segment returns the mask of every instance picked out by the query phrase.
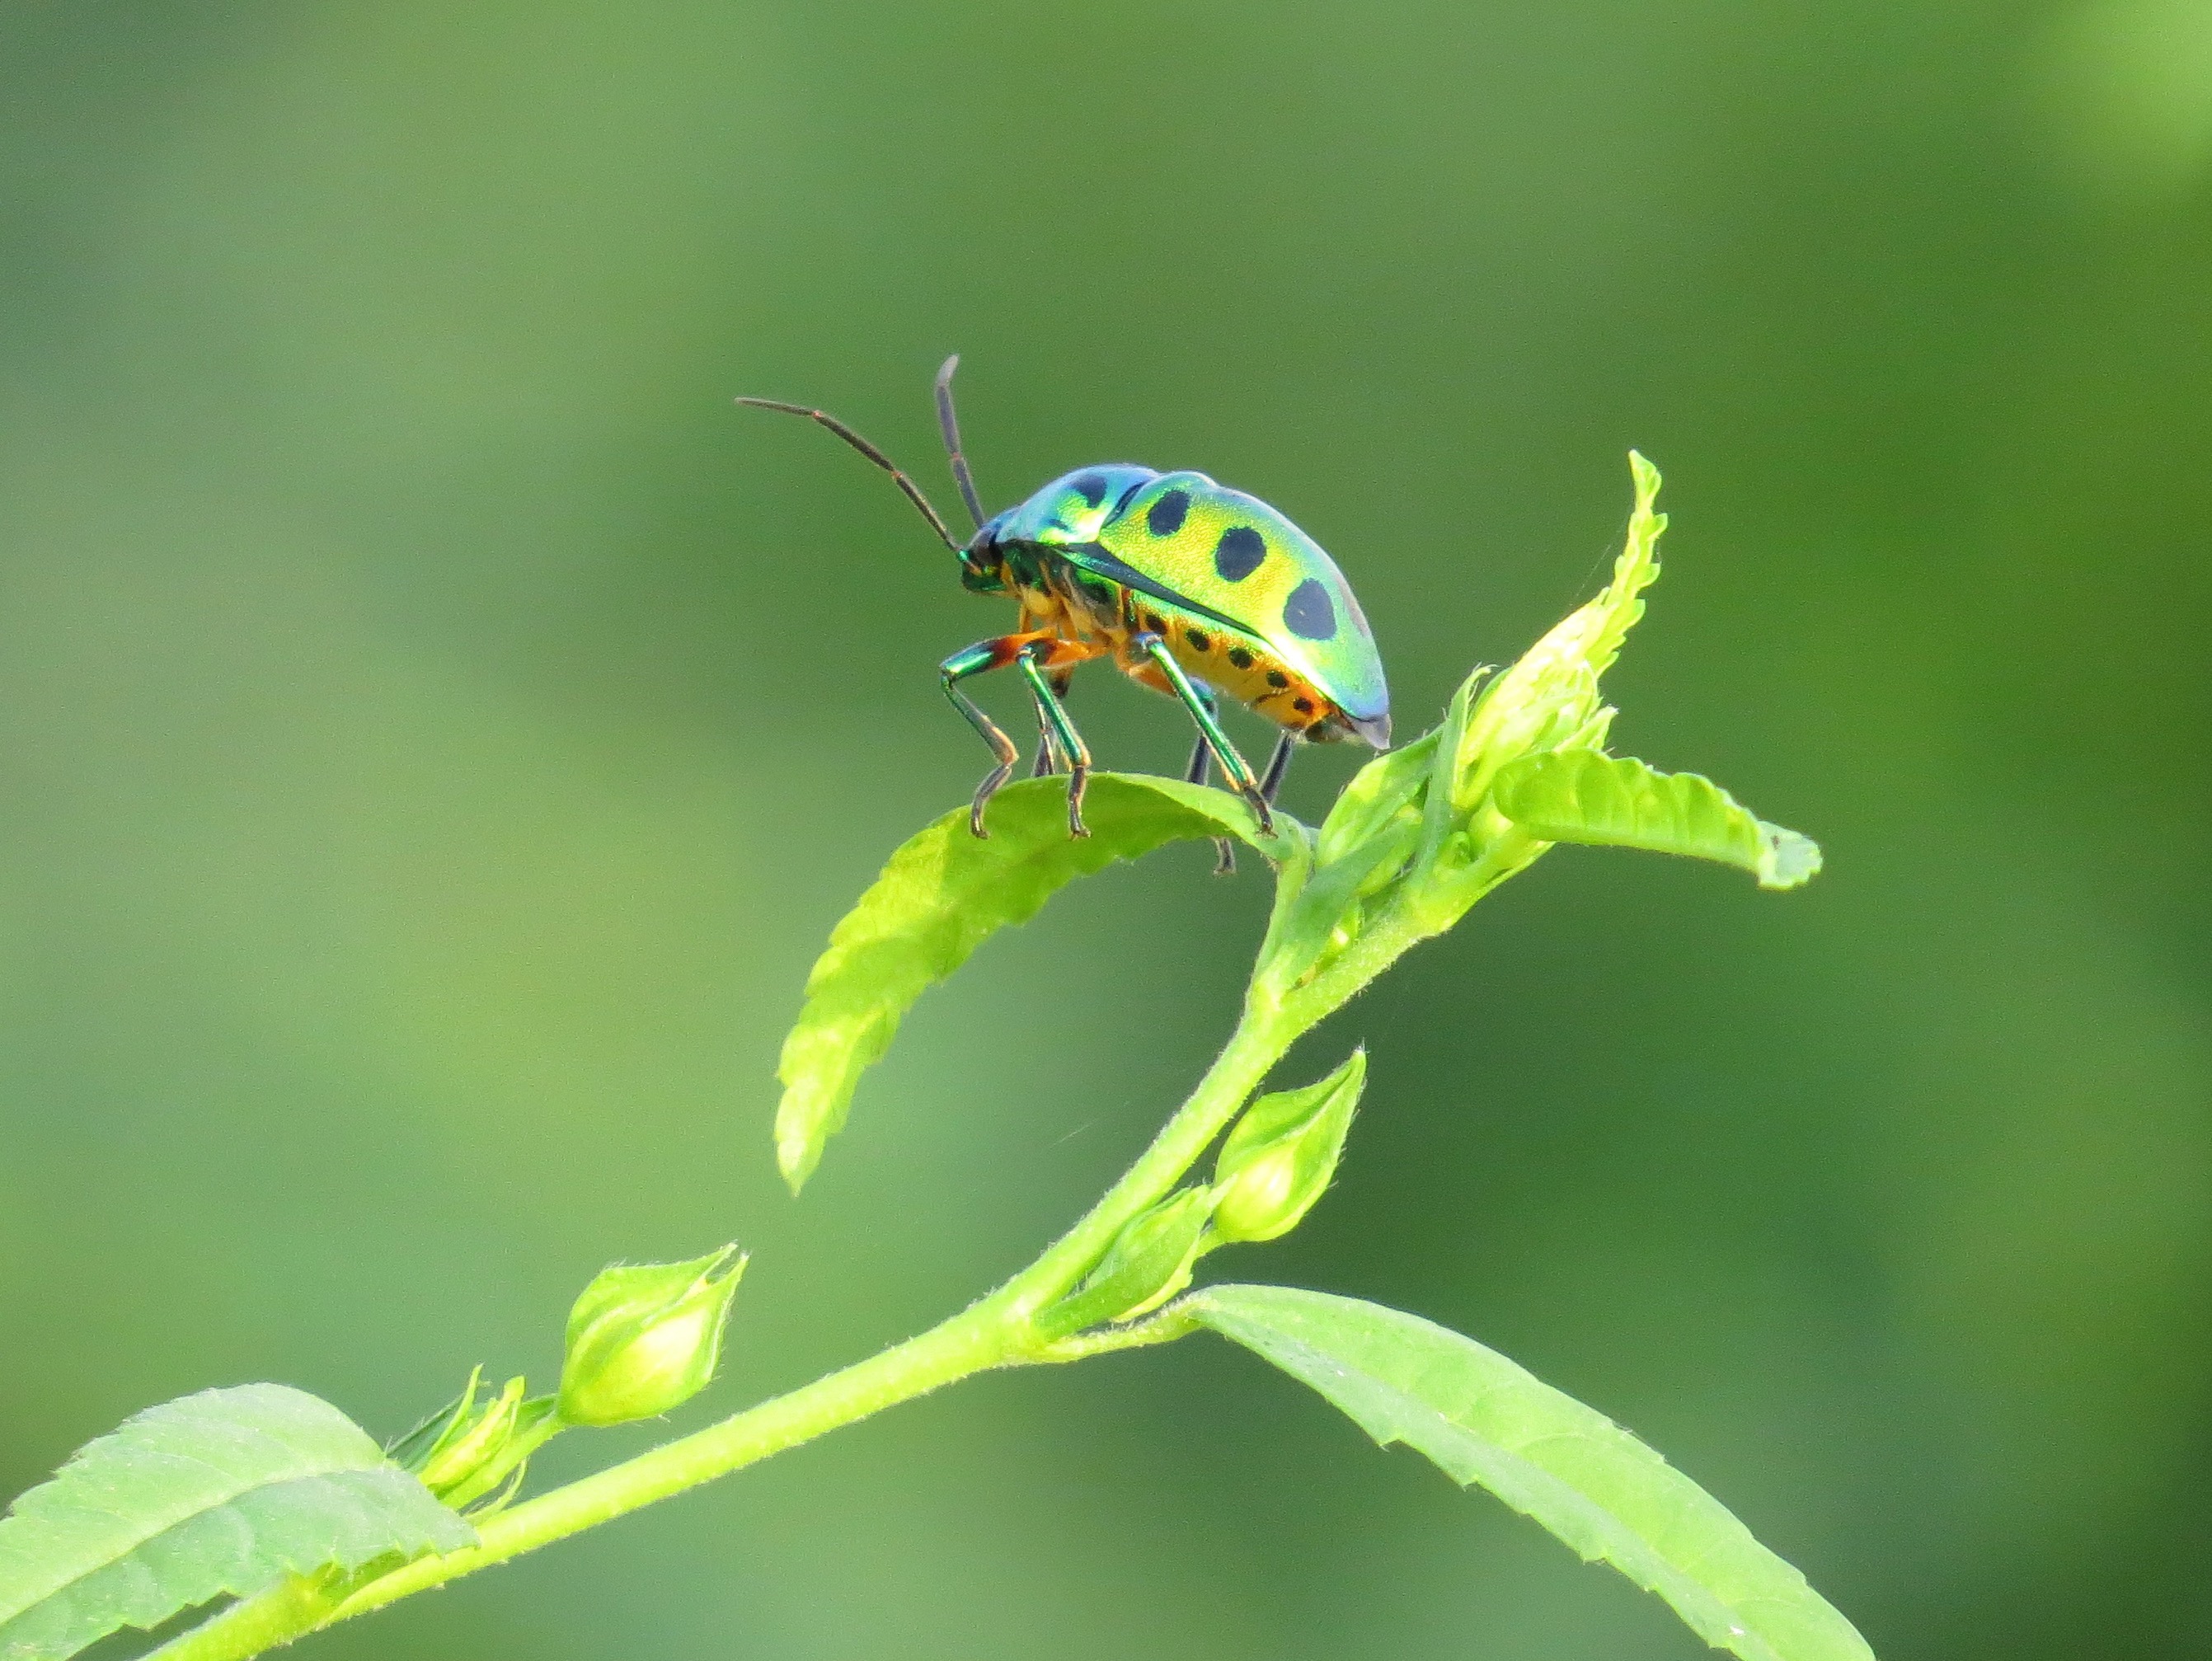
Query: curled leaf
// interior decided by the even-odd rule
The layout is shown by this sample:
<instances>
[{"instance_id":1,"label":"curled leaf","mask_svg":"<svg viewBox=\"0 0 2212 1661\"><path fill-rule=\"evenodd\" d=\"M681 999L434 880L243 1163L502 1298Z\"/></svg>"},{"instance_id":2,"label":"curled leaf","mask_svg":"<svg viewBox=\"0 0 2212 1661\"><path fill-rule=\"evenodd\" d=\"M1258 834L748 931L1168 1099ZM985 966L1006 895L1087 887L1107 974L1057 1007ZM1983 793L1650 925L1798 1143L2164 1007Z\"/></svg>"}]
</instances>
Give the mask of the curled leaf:
<instances>
[{"instance_id":1,"label":"curled leaf","mask_svg":"<svg viewBox=\"0 0 2212 1661\"><path fill-rule=\"evenodd\" d=\"M1617 658L1627 634L1644 613L1643 593L1659 576L1658 543L1668 520L1655 508L1662 477L1641 454L1630 452L1635 500L1626 536L1609 581L1596 597L1556 625L1480 694L1455 746L1454 802L1463 811L1477 805L1499 768L1522 756L1560 748L1602 714L1599 681Z\"/></svg>"},{"instance_id":2,"label":"curled leaf","mask_svg":"<svg viewBox=\"0 0 2212 1661\"><path fill-rule=\"evenodd\" d=\"M1064 779L1032 779L1007 787L993 801L988 840L971 835L965 806L933 822L896 851L878 878L838 926L809 978L805 1007L783 1046L778 1076L785 1087L775 1125L780 1168L795 1192L816 1167L828 1139L842 1125L860 1075L885 1052L905 1012L927 987L953 973L991 934L1032 917L1057 889L1118 859L1133 859L1169 842L1233 834L1278 862L1291 855L1306 833L1280 815L1277 836L1262 835L1247 803L1224 791L1156 777L1103 773L1092 776L1085 804L1090 837L1074 840L1067 834Z\"/></svg>"}]
</instances>

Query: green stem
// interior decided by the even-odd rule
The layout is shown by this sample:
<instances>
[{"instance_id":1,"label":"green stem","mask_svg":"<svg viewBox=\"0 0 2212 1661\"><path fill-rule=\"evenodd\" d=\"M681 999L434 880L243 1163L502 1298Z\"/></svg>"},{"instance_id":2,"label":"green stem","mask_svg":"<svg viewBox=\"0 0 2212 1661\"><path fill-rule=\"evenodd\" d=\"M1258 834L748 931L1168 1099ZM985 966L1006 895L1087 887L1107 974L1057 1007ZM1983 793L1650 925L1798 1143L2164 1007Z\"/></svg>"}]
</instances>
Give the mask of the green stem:
<instances>
[{"instance_id":1,"label":"green stem","mask_svg":"<svg viewBox=\"0 0 2212 1661\"><path fill-rule=\"evenodd\" d=\"M1024 1320L1073 1288L1097 1261L1124 1226L1169 1192L1231 1120L1304 1028L1285 1019L1279 1005L1255 989L1235 1034L1206 1075L1147 1149L1085 1216L1026 1270L992 1296Z\"/></svg>"},{"instance_id":2,"label":"green stem","mask_svg":"<svg viewBox=\"0 0 2212 1661\"><path fill-rule=\"evenodd\" d=\"M373 1582L339 1604L332 1618L343 1620L605 1522L963 1378L1018 1360L1028 1346L1024 1335L980 1305L914 1338L800 1388L492 1517L481 1528L478 1545L442 1556L419 1560Z\"/></svg>"},{"instance_id":3,"label":"green stem","mask_svg":"<svg viewBox=\"0 0 2212 1661\"><path fill-rule=\"evenodd\" d=\"M1036 1332L1031 1317L1070 1289L1095 1263L1122 1227L1171 1189L1237 1112L1303 1028L1255 990L1228 1046L1145 1153L1072 1230L998 1291L932 1330L789 1393L484 1519L475 1546L416 1561L358 1586L300 1579L246 1600L156 1651L157 1661L241 1661L310 1632L496 1564L665 1499L956 1380L1002 1366L1060 1361L1177 1337L1189 1329L1166 1312L1135 1328L1050 1345Z\"/></svg>"},{"instance_id":4,"label":"green stem","mask_svg":"<svg viewBox=\"0 0 2212 1661\"><path fill-rule=\"evenodd\" d=\"M247 1600L155 1652L164 1661L239 1661L315 1629L489 1567L648 1505L961 1378L1029 1357L1036 1340L981 1303L927 1332L787 1394L488 1519L479 1525L477 1545L416 1561L356 1589L325 1590L311 1580L295 1581Z\"/></svg>"}]
</instances>

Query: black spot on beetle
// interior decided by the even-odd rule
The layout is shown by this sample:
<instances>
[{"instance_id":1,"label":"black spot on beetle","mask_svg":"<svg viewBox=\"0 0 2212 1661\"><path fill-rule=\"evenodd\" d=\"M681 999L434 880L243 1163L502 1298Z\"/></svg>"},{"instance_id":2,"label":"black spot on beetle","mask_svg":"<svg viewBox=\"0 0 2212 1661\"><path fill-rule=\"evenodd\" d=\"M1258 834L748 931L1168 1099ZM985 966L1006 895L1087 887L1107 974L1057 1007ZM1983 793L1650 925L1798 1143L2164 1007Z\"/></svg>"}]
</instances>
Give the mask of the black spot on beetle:
<instances>
[{"instance_id":1,"label":"black spot on beetle","mask_svg":"<svg viewBox=\"0 0 2212 1661\"><path fill-rule=\"evenodd\" d=\"M1338 626L1335 609L1327 589L1317 578L1307 578L1293 590L1284 607L1284 622L1291 633L1300 639L1318 641L1328 640L1335 635Z\"/></svg>"},{"instance_id":2,"label":"black spot on beetle","mask_svg":"<svg viewBox=\"0 0 2212 1661\"><path fill-rule=\"evenodd\" d=\"M1164 633L1166 627L1164 621L1159 615L1153 613L1146 613L1144 620L1147 629L1155 633Z\"/></svg>"},{"instance_id":3,"label":"black spot on beetle","mask_svg":"<svg viewBox=\"0 0 2212 1661\"><path fill-rule=\"evenodd\" d=\"M1311 714L1315 706L1310 700L1301 697L1293 700L1293 709L1302 714Z\"/></svg>"},{"instance_id":4,"label":"black spot on beetle","mask_svg":"<svg viewBox=\"0 0 2212 1661\"><path fill-rule=\"evenodd\" d=\"M1220 579L1233 583L1247 578L1264 562L1268 550L1262 535L1250 527L1239 525L1224 531L1214 553L1214 566Z\"/></svg>"},{"instance_id":5,"label":"black spot on beetle","mask_svg":"<svg viewBox=\"0 0 2212 1661\"><path fill-rule=\"evenodd\" d=\"M1147 524L1152 535L1159 537L1172 536L1182 526L1188 511L1190 498L1187 492L1175 488L1167 492L1152 505L1147 512Z\"/></svg>"},{"instance_id":6,"label":"black spot on beetle","mask_svg":"<svg viewBox=\"0 0 2212 1661\"><path fill-rule=\"evenodd\" d=\"M1212 645L1211 637L1202 631L1194 629L1186 629L1186 640L1193 649L1201 653L1210 652Z\"/></svg>"},{"instance_id":7,"label":"black spot on beetle","mask_svg":"<svg viewBox=\"0 0 2212 1661\"><path fill-rule=\"evenodd\" d=\"M1287 676L1279 670L1268 670L1266 679L1270 686L1279 690L1286 688L1290 683Z\"/></svg>"},{"instance_id":8,"label":"black spot on beetle","mask_svg":"<svg viewBox=\"0 0 2212 1661\"><path fill-rule=\"evenodd\" d=\"M1071 488L1082 497L1089 506L1095 509L1103 502L1108 482L1102 477L1094 474L1085 474L1074 480Z\"/></svg>"},{"instance_id":9,"label":"black spot on beetle","mask_svg":"<svg viewBox=\"0 0 2212 1661\"><path fill-rule=\"evenodd\" d=\"M1252 667L1254 660L1252 654L1243 647L1231 648L1227 655L1231 665L1240 670L1248 670Z\"/></svg>"}]
</instances>

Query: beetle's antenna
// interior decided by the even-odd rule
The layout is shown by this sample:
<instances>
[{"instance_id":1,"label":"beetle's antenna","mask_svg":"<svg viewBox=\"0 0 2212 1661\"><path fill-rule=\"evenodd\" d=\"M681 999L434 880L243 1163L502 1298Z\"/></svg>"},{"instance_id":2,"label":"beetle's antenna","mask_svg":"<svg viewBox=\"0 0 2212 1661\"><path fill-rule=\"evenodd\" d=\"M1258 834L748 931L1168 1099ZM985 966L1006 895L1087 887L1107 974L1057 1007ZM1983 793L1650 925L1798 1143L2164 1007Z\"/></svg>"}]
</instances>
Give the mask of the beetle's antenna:
<instances>
[{"instance_id":1,"label":"beetle's antenna","mask_svg":"<svg viewBox=\"0 0 2212 1661\"><path fill-rule=\"evenodd\" d=\"M960 439L951 381L960 361L957 353L946 360L936 377L935 395L939 422L952 470L963 500L979 531L983 527L985 518Z\"/></svg>"},{"instance_id":2,"label":"beetle's antenna","mask_svg":"<svg viewBox=\"0 0 2212 1661\"><path fill-rule=\"evenodd\" d=\"M963 547L954 540L941 518L913 480L871 443L838 419L820 409L787 403L750 397L739 397L734 401L739 404L800 415L826 427L892 476L897 485L932 526L945 546L957 555Z\"/></svg>"}]
</instances>

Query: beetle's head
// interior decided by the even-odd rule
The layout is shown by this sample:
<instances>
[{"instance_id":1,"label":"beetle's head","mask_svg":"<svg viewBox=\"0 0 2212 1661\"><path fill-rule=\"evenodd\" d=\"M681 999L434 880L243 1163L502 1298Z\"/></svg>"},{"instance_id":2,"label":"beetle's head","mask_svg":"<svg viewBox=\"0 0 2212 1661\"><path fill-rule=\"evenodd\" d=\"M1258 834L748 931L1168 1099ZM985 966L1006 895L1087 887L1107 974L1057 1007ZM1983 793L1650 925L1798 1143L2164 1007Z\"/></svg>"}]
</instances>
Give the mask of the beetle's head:
<instances>
[{"instance_id":1,"label":"beetle's head","mask_svg":"<svg viewBox=\"0 0 2212 1661\"><path fill-rule=\"evenodd\" d=\"M958 553L963 585L970 592L995 595L1006 591L1006 559L999 534L1011 514L1004 512L986 523Z\"/></svg>"}]
</instances>

